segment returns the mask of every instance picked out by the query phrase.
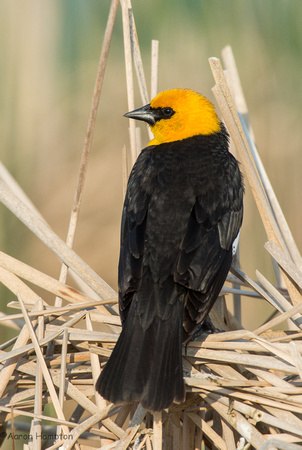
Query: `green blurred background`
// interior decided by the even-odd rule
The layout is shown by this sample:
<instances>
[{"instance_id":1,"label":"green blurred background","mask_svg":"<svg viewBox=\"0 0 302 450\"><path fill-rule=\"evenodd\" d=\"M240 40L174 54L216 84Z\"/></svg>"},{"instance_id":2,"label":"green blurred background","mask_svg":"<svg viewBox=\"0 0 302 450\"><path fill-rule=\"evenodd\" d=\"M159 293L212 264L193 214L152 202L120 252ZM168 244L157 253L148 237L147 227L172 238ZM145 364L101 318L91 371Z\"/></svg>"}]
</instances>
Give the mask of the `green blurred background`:
<instances>
[{"instance_id":1,"label":"green blurred background","mask_svg":"<svg viewBox=\"0 0 302 450\"><path fill-rule=\"evenodd\" d=\"M109 0L2 0L0 4L1 43L0 50L1 77L0 92L1 158L59 236L65 240L98 63L110 3ZM221 49L228 44L232 46L246 97L259 151L298 246L302 249L301 222L301 174L302 170L301 141L302 118L301 67L302 39L302 0L133 0L133 8L147 79L149 83L151 39L159 39L159 90L177 87L188 87L199 91L214 101L211 89L214 84L208 61L211 56L220 57ZM116 289L120 217L123 197L121 150L125 142L128 147L128 122L122 116L127 110L121 13L119 8L116 20L100 105L80 217L74 247L80 256L110 284ZM60 265L56 257L27 230L4 206L0 206L0 241L2 250L52 276L58 278ZM241 249L242 268L253 278L257 268L274 281L271 261L263 248L266 238L253 200L247 185ZM250 328L259 326L269 314L270 309L263 301L246 299L243 306L243 324ZM0 310L14 312L5 305L15 297L3 287L0 292ZM3 340L11 336L4 327ZM142 105L137 93L137 107ZM148 140L144 131L143 139Z\"/></svg>"}]
</instances>

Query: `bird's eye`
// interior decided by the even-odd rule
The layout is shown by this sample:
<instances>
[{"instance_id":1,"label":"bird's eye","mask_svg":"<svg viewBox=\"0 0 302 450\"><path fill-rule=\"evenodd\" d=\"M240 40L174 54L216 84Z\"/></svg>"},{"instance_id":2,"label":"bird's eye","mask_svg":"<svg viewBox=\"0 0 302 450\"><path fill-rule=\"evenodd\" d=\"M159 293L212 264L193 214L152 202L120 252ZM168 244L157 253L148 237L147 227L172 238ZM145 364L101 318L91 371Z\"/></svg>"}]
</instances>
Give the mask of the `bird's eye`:
<instances>
[{"instance_id":1,"label":"bird's eye","mask_svg":"<svg viewBox=\"0 0 302 450\"><path fill-rule=\"evenodd\" d=\"M172 116L174 112L172 108L168 107L166 107L162 109L162 111L165 117L170 117Z\"/></svg>"}]
</instances>

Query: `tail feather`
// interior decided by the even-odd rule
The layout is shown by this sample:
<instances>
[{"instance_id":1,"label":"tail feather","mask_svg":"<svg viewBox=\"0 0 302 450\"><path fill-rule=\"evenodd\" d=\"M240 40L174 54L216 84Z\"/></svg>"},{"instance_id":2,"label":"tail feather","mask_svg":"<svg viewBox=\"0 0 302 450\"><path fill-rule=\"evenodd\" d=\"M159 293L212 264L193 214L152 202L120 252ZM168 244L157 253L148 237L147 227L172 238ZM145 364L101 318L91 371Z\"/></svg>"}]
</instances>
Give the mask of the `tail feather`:
<instances>
[{"instance_id":1,"label":"tail feather","mask_svg":"<svg viewBox=\"0 0 302 450\"><path fill-rule=\"evenodd\" d=\"M157 346L160 348L156 348L155 353L156 355L160 356L152 367L151 374L145 389L145 394L141 402L145 408L155 411L163 409L169 406L173 401L180 402L184 400L184 387L182 365L182 333L176 334L174 336L168 335L166 341L165 349L162 352L163 339L157 340Z\"/></svg>"},{"instance_id":2,"label":"tail feather","mask_svg":"<svg viewBox=\"0 0 302 450\"><path fill-rule=\"evenodd\" d=\"M141 403L144 408L151 411L159 411L168 407L174 401L183 401L185 392L184 387L182 368L182 306L180 302L175 304L168 319L164 320L156 315L147 329L143 329L133 307L130 310L117 343L97 382L96 389L104 398L114 403L119 403L136 401Z\"/></svg>"}]
</instances>

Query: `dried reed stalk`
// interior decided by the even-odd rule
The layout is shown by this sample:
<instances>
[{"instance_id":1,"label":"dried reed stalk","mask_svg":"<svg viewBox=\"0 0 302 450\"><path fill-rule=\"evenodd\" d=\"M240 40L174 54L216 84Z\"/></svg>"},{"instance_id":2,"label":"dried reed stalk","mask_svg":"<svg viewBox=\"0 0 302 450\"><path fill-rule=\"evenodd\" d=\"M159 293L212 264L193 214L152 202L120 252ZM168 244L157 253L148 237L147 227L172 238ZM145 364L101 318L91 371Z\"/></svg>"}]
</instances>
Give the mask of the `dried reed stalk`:
<instances>
[{"instance_id":1,"label":"dried reed stalk","mask_svg":"<svg viewBox=\"0 0 302 450\"><path fill-rule=\"evenodd\" d=\"M112 0L109 13L100 59L94 90L92 102L84 144L81 159L75 194L73 203L67 236L66 243L68 247L72 248L81 204L83 189L86 177L89 157L91 150L95 125L97 114L105 73L109 52L112 34L119 0ZM66 264L62 264L59 281L65 283L67 278L68 267ZM58 295L55 300L55 306L62 306L62 299Z\"/></svg>"},{"instance_id":2,"label":"dried reed stalk","mask_svg":"<svg viewBox=\"0 0 302 450\"><path fill-rule=\"evenodd\" d=\"M218 58L210 58L209 61L216 83L213 91L217 100L227 127L235 144L239 156L245 171L246 176L251 188L265 229L268 237L271 240L279 246L285 251L290 252L286 244L262 186L255 165L248 143L247 139L242 126L224 74L220 62ZM295 305L302 301L301 294L288 276L284 274L285 281L293 303ZM297 256L296 260L301 261L301 257Z\"/></svg>"},{"instance_id":3,"label":"dried reed stalk","mask_svg":"<svg viewBox=\"0 0 302 450\"><path fill-rule=\"evenodd\" d=\"M123 32L124 38L124 51L125 59L126 81L127 88L128 108L129 112L135 108L134 103L134 86L132 66L131 40L130 37L129 10L129 5L128 0L120 0L122 11ZM134 121L129 119L129 133L130 139L131 161L131 166L133 165L136 159L137 155L136 136L135 125Z\"/></svg>"},{"instance_id":4,"label":"dried reed stalk","mask_svg":"<svg viewBox=\"0 0 302 450\"><path fill-rule=\"evenodd\" d=\"M159 47L159 42L156 40L152 40L151 55L151 99L155 97L157 95L158 91L158 67Z\"/></svg>"}]
</instances>

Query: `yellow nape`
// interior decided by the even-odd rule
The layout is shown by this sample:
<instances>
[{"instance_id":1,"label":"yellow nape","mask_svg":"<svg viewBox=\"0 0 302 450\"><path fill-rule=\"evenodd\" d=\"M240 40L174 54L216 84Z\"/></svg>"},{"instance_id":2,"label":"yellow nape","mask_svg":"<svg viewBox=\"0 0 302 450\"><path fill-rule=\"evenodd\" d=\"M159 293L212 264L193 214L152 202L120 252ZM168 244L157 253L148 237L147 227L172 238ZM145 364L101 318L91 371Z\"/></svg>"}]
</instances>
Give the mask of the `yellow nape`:
<instances>
[{"instance_id":1,"label":"yellow nape","mask_svg":"<svg viewBox=\"0 0 302 450\"><path fill-rule=\"evenodd\" d=\"M154 145L158 145L162 142L160 142L155 138L152 139L152 141L151 139L147 145L148 146Z\"/></svg>"},{"instance_id":2,"label":"yellow nape","mask_svg":"<svg viewBox=\"0 0 302 450\"><path fill-rule=\"evenodd\" d=\"M220 131L221 128L219 119L212 103L200 94L190 89L174 89L164 91L158 94L151 102L151 108L158 108L169 107L173 109L175 113L172 117L160 120L150 127L155 137L148 145L158 145L162 143L171 142L188 138L197 135L209 135Z\"/></svg>"}]
</instances>

